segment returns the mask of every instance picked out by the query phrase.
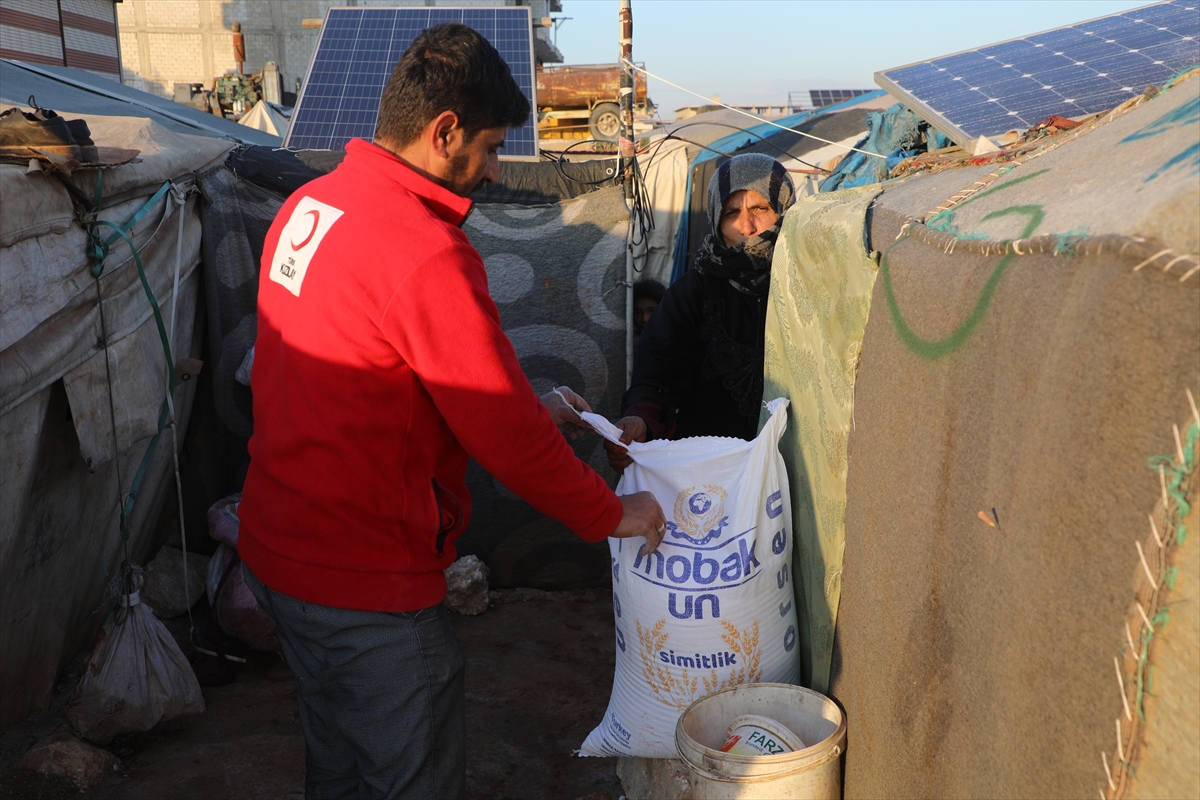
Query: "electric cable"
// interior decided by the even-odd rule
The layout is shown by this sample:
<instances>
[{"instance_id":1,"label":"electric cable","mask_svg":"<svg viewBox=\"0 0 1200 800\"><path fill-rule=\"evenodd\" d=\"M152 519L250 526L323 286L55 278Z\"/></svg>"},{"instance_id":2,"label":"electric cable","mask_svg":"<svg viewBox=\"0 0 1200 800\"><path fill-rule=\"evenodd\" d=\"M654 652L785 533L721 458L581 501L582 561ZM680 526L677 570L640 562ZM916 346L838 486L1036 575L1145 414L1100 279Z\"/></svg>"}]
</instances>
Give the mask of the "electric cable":
<instances>
[{"instance_id":1,"label":"electric cable","mask_svg":"<svg viewBox=\"0 0 1200 800\"><path fill-rule=\"evenodd\" d=\"M633 160L631 173L633 184L631 195L631 229L630 246L637 247L643 244L655 226L653 207L644 175L651 168L663 145L672 140L679 141L726 158L732 157L735 153L724 152L713 147L679 136L678 132L687 128L709 125L731 129L751 136L789 160L794 160L812 170L788 170L805 174L830 174L830 171L792 155L761 134L733 124L722 122L697 121L682 124L666 132L663 136L636 150L639 155L650 154L644 167L637 157ZM570 175L563 166L571 163L568 158L572 151L581 146L611 143L589 138L577 140L557 153L539 149L539 155L554 164L557 172L564 180L583 186L598 186L611 182L616 184L623 180L615 168L610 168L604 178L586 180ZM785 126L775 126L802 137L809 135ZM639 268L635 260L634 271L640 273L644 271L645 263Z\"/></svg>"},{"instance_id":2,"label":"electric cable","mask_svg":"<svg viewBox=\"0 0 1200 800\"><path fill-rule=\"evenodd\" d=\"M716 101L656 75L622 58L622 65L631 69L641 72L647 76L663 82L675 88L736 113L749 117L763 124L769 125L832 145L841 147L847 150L861 153L886 160L886 156L828 140L805 132L797 131L738 108Z\"/></svg>"}]
</instances>

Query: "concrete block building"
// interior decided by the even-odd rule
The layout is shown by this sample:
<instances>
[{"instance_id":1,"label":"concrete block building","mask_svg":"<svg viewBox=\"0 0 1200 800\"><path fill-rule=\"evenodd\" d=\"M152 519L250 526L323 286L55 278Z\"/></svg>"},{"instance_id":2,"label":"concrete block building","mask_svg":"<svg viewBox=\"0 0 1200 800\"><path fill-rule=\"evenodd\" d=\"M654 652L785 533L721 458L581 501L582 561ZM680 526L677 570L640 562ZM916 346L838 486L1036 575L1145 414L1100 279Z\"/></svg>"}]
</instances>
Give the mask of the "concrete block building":
<instances>
[{"instance_id":1,"label":"concrete block building","mask_svg":"<svg viewBox=\"0 0 1200 800\"><path fill-rule=\"evenodd\" d=\"M123 83L166 97L173 97L175 84L201 83L210 87L214 78L235 69L232 24L238 22L245 37L246 57L242 71L249 73L259 72L269 60L278 64L286 100L296 89L297 80L303 80L319 35L319 24L330 6L529 6L535 26L535 55L540 63L558 63L563 59L551 41L549 28L539 26L542 20L561 10L560 0L124 0L116 5ZM18 0L0 0L6 4Z\"/></svg>"},{"instance_id":2,"label":"concrete block building","mask_svg":"<svg viewBox=\"0 0 1200 800\"><path fill-rule=\"evenodd\" d=\"M116 80L120 80L121 68L114 0L0 0L0 57L36 65L67 66L87 70Z\"/></svg>"}]
</instances>

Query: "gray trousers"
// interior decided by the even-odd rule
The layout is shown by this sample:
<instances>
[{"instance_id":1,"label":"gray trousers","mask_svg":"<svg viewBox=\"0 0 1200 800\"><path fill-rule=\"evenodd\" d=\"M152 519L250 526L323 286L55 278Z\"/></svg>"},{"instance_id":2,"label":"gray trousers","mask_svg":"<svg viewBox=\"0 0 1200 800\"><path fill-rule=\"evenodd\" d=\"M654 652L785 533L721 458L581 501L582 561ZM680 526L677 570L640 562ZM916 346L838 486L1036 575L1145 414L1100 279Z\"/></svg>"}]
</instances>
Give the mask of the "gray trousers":
<instances>
[{"instance_id":1,"label":"gray trousers","mask_svg":"<svg viewBox=\"0 0 1200 800\"><path fill-rule=\"evenodd\" d=\"M305 800L379 800L396 798L430 800L462 798L465 792L465 716L464 661L444 604L414 612L396 613L349 610L308 603L265 587L244 564L245 581L263 609L275 620L284 655L295 676L300 719L306 743Z\"/></svg>"}]
</instances>

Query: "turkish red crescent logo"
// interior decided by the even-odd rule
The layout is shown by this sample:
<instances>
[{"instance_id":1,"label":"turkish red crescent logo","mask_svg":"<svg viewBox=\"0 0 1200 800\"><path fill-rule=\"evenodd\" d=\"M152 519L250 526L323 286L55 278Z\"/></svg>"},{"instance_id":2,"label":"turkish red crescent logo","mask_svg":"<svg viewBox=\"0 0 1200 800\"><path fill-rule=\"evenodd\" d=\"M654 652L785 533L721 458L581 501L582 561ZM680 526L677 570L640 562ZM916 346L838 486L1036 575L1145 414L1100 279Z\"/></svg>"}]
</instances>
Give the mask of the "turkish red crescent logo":
<instances>
[{"instance_id":1,"label":"turkish red crescent logo","mask_svg":"<svg viewBox=\"0 0 1200 800\"><path fill-rule=\"evenodd\" d=\"M314 209L304 213L313 216L313 227L305 239L301 243L297 244L293 242L291 244L293 251L297 251L303 248L311 241L317 230L319 223L319 211Z\"/></svg>"}]
</instances>

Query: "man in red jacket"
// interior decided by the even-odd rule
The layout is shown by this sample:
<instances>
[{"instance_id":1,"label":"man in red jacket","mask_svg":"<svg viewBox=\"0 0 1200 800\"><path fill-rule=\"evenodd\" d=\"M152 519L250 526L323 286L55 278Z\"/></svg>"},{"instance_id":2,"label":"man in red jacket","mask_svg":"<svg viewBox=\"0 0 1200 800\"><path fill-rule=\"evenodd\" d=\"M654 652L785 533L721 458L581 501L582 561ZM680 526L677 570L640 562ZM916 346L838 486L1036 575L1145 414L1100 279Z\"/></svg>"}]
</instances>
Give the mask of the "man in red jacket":
<instances>
[{"instance_id":1,"label":"man in red jacket","mask_svg":"<svg viewBox=\"0 0 1200 800\"><path fill-rule=\"evenodd\" d=\"M258 332L252 376L255 428L241 507L239 550L251 590L276 621L286 657L294 672L307 752L306 798L462 797L465 779L465 725L462 657L446 615L444 569L455 560L455 542L471 514L464 473L469 455L526 501L591 542L613 537L646 537L646 549L658 547L666 519L649 493L618 498L592 469L578 460L555 426L570 424L587 404L568 390L538 400L523 373L491 300L483 262L461 230L475 186L498 179L497 153L509 126L525 122L530 108L496 50L469 27L449 23L424 31L400 59L383 94L374 144L354 139L339 169L304 186L285 202L266 237L258 298Z\"/></svg>"}]
</instances>

